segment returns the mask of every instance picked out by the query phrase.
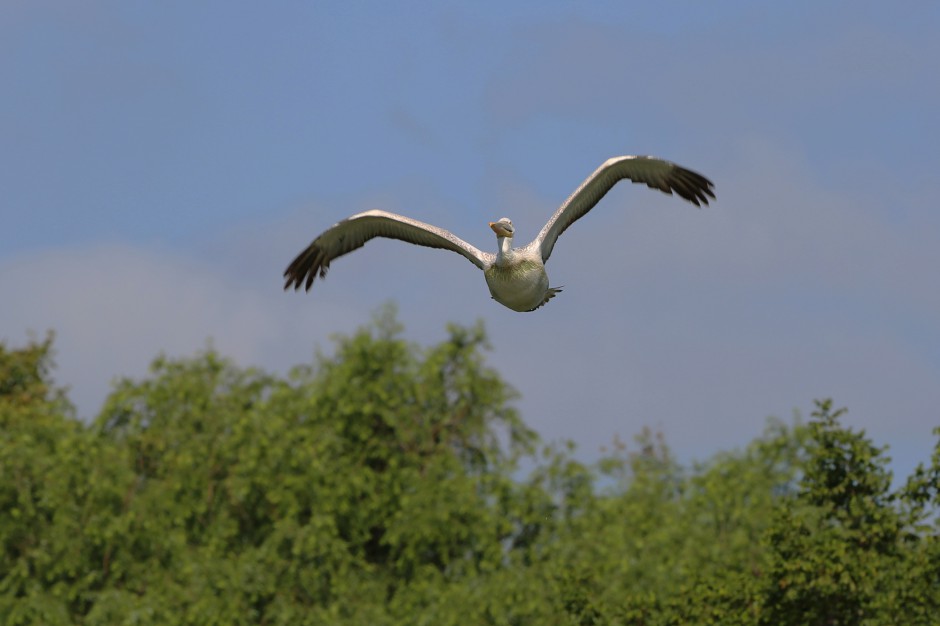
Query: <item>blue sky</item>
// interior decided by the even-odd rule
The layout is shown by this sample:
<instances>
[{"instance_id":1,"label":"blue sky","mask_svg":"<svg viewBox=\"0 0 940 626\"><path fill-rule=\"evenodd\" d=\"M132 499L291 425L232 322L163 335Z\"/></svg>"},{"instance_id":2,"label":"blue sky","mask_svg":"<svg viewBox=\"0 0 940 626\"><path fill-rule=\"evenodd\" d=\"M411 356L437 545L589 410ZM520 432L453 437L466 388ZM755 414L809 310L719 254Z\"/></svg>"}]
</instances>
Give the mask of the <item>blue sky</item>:
<instances>
[{"instance_id":1,"label":"blue sky","mask_svg":"<svg viewBox=\"0 0 940 626\"><path fill-rule=\"evenodd\" d=\"M0 276L0 338L16 346L49 328L57 330L58 374L85 417L95 414L115 376L142 376L155 354L192 355L208 340L238 361L282 372L370 319L382 302L396 300L409 338L428 344L444 339L446 322L486 321L494 347L489 359L520 392L522 416L548 439L574 439L587 459L616 435L628 439L646 425L659 428L686 461L745 443L762 431L765 416L810 412L813 398L830 396L850 409L848 421L890 446L899 473L928 458L940 416L940 210L940 9L936 3L808 2L419 3L65 2L16 0L0 4ZM713 179L719 200L703 211L644 188L623 184L561 238L548 265L549 276L566 291L534 314L516 314L490 301L482 275L459 255L377 241L334 264L329 278L307 295L282 292L282 269L319 231L366 207L398 211L448 228L483 249L496 249L486 222L508 214L524 242L534 236L557 205L602 161L618 154L651 154L674 160Z\"/></svg>"}]
</instances>

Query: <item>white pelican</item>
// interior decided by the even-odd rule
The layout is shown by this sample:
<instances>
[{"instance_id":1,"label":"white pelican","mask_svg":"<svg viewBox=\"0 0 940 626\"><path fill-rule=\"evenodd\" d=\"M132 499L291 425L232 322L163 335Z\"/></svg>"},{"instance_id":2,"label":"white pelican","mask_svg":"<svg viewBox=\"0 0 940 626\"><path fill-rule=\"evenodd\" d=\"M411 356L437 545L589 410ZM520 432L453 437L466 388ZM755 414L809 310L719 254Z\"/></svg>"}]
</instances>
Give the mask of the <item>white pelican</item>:
<instances>
[{"instance_id":1,"label":"white pelican","mask_svg":"<svg viewBox=\"0 0 940 626\"><path fill-rule=\"evenodd\" d=\"M448 231L414 219L381 210L369 210L342 220L324 232L293 260L284 273L286 278L285 289L304 287L309 290L316 276L324 278L333 260L363 246L367 240L377 237L392 238L427 247L447 249L458 253L482 270L493 299L514 311L527 312L539 308L559 292L561 288L551 288L544 266L550 256L557 239L570 225L590 211L619 180L627 179L670 194L675 193L695 205L708 204L709 197L714 199L713 183L701 175L670 162L650 156L621 156L607 160L583 182L552 216L533 241L523 247L512 247L514 227L509 217L488 224L497 236L498 250L496 254L483 252Z\"/></svg>"}]
</instances>

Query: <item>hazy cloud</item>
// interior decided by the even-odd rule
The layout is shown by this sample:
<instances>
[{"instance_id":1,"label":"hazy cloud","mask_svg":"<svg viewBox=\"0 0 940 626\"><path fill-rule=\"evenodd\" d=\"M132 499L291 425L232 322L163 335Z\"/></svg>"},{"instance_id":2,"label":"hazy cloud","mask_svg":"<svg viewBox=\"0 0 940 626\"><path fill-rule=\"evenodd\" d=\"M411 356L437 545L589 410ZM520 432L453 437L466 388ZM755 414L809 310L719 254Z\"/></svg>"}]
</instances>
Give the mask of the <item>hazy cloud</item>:
<instances>
[{"instance_id":1,"label":"hazy cloud","mask_svg":"<svg viewBox=\"0 0 940 626\"><path fill-rule=\"evenodd\" d=\"M940 223L935 198L940 194L936 11L861 3L847 13L829 5L679 4L682 10L617 4L585 7L550 1L538 11L483 2L470 9L407 16L398 7L348 10L299 5L290 11L139 8L86 21L42 20L21 2L1 44L0 71L20 98L5 99L0 133L11 139L5 167L0 294L0 337L17 345L26 329L57 329L60 375L86 413L96 411L113 375L141 375L156 353L191 354L208 339L241 362L280 371L307 358L334 333L351 331L387 299L397 300L408 337L427 345L445 338L445 322L485 320L494 346L490 361L522 392L523 417L549 439L573 438L589 458L616 433L628 438L646 424L661 428L685 460L745 442L761 431L764 415L811 409L812 398L829 395L851 408L849 423L866 428L908 462L926 458L940 398ZM307 295L282 292L282 269L314 236L343 217L371 207L400 212L446 227L484 250L496 248L485 222L508 214L525 243L561 202L604 158L628 152L654 153L700 171L715 181L719 200L704 210L638 186L621 185L559 241L548 268L552 283L566 290L538 313L514 314L491 301L480 272L457 255L380 240L334 263L329 277Z\"/></svg>"},{"instance_id":2,"label":"hazy cloud","mask_svg":"<svg viewBox=\"0 0 940 626\"><path fill-rule=\"evenodd\" d=\"M310 359L315 340L325 340L331 330L344 327L349 313L327 306L319 307L317 323L306 325L296 305L281 296L276 275L269 289L257 289L257 283L242 284L222 265L215 266L163 251L143 250L124 245L104 245L31 254L0 264L0 292L15 295L3 302L2 339L15 346L23 343L27 329L42 335L48 328L56 331L57 368L56 379L71 386L71 395L84 417L96 413L114 376L142 377L151 361L159 352L174 356L190 356L210 339L219 350L241 363L283 369L285 356L295 363Z\"/></svg>"}]
</instances>

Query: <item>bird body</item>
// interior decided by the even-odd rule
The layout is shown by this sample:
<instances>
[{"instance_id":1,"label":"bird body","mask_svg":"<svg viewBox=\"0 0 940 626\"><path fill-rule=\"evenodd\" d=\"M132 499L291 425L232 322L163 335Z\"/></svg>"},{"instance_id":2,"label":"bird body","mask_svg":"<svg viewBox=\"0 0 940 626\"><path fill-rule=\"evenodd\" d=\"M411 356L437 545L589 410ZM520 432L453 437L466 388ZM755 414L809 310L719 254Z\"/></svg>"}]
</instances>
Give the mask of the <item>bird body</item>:
<instances>
[{"instance_id":1,"label":"bird body","mask_svg":"<svg viewBox=\"0 0 940 626\"><path fill-rule=\"evenodd\" d=\"M584 181L552 216L534 240L524 247L513 247L514 226L509 218L504 217L488 224L497 236L498 250L496 254L483 252L446 230L411 218L379 210L366 211L341 221L323 233L298 255L285 271L285 289L299 289L303 284L308 291L317 276L324 279L332 260L363 246L370 239L377 237L392 238L423 246L450 250L462 255L482 270L491 295L496 301L513 310L522 312L536 310L562 290L550 287L545 265L559 236L575 221L591 210L618 180L628 179L670 194L674 192L695 205L708 204L708 198L714 198L713 184L703 176L665 160L646 156L623 156L609 159Z\"/></svg>"},{"instance_id":2,"label":"bird body","mask_svg":"<svg viewBox=\"0 0 940 626\"><path fill-rule=\"evenodd\" d=\"M512 310L523 312L531 311L543 305L561 289L550 289L548 277L541 259L531 257L535 255L519 254L502 266L495 262L483 272L492 298ZM525 253L527 249L520 249L520 252Z\"/></svg>"}]
</instances>

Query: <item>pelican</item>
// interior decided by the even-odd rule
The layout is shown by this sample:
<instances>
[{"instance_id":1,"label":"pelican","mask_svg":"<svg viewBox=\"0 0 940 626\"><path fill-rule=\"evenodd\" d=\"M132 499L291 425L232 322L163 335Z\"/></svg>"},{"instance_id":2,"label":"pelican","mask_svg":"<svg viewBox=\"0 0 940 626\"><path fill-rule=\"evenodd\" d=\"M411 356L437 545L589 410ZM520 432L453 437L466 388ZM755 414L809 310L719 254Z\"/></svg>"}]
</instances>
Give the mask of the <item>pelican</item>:
<instances>
[{"instance_id":1,"label":"pelican","mask_svg":"<svg viewBox=\"0 0 940 626\"><path fill-rule=\"evenodd\" d=\"M321 234L295 258L285 271L285 289L305 287L308 292L316 277L324 278L333 260L361 247L369 240L378 237L396 239L422 246L450 250L461 255L482 270L492 298L510 309L520 312L535 311L562 290L550 286L545 267L559 236L577 220L589 212L618 181L627 179L670 194L674 192L694 205L708 204L709 198L714 199L713 183L701 175L671 162L650 156L618 156L606 161L588 177L554 213L533 241L523 247L513 247L514 224L505 216L488 225L497 236L497 254L483 252L446 230L408 217L380 210L369 210L342 220Z\"/></svg>"}]
</instances>

